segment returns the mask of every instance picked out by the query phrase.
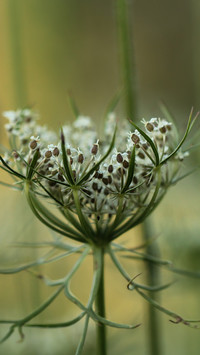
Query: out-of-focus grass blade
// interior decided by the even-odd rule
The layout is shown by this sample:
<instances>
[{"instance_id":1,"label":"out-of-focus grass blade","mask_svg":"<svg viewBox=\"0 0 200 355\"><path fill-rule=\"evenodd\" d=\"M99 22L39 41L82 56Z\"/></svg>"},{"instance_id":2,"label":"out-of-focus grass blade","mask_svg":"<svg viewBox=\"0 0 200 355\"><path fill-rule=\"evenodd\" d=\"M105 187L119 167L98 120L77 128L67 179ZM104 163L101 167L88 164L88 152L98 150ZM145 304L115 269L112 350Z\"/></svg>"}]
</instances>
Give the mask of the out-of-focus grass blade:
<instances>
[{"instance_id":1,"label":"out-of-focus grass blade","mask_svg":"<svg viewBox=\"0 0 200 355\"><path fill-rule=\"evenodd\" d=\"M68 94L68 99L70 107L76 119L77 118L80 116L80 112L76 103L74 99L74 98L70 92Z\"/></svg>"}]
</instances>

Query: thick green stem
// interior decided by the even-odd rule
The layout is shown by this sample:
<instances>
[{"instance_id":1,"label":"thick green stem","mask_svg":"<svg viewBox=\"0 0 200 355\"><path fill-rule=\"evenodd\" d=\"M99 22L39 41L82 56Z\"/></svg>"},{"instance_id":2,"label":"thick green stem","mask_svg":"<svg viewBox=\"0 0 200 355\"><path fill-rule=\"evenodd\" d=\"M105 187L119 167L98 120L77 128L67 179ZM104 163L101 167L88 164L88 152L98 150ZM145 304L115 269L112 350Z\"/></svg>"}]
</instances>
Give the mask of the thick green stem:
<instances>
[{"instance_id":1,"label":"thick green stem","mask_svg":"<svg viewBox=\"0 0 200 355\"><path fill-rule=\"evenodd\" d=\"M161 354L161 331L158 317L159 317L157 310L148 302L148 331L149 353L152 355L157 355ZM148 273L147 274L148 284L152 286L159 284L159 272L157 268L153 262L147 261L147 269ZM143 234L143 238L147 243L152 236L150 225L147 219L142 226ZM155 244L147 244L146 251L149 255L152 255L158 257L159 255L159 250L158 246L154 243ZM149 296L156 301L158 300L158 294L156 293L150 292Z\"/></svg>"},{"instance_id":2,"label":"thick green stem","mask_svg":"<svg viewBox=\"0 0 200 355\"><path fill-rule=\"evenodd\" d=\"M134 122L137 115L137 101L136 88L134 84L136 77L135 69L134 64L134 58L133 41L131 27L132 22L132 18L130 18L130 12L128 8L127 0L117 0L117 18L119 37L119 44L121 60L121 71L123 75L124 86L125 92L125 102L126 114L127 118L131 118ZM149 305L148 315L149 323L149 353L152 355L160 355L160 325L158 322L157 315L154 309ZM158 273L153 263L149 262L148 265L148 284L152 286L155 285L158 280ZM148 222L143 222L143 227L142 231L145 242L150 238L150 232L149 225L145 224ZM147 253L149 254L156 255L156 251L154 245L150 245L152 246L147 247ZM151 294L151 297L155 300L155 296Z\"/></svg>"},{"instance_id":3,"label":"thick green stem","mask_svg":"<svg viewBox=\"0 0 200 355\"><path fill-rule=\"evenodd\" d=\"M7 2L7 11L9 26L9 39L10 45L11 57L12 63L11 61L12 68L11 68L13 77L14 99L16 107L24 107L27 103L27 90L25 76L25 72L23 63L22 48L21 42L22 42L20 27L21 20L20 15L20 2L9 0Z\"/></svg>"},{"instance_id":4,"label":"thick green stem","mask_svg":"<svg viewBox=\"0 0 200 355\"><path fill-rule=\"evenodd\" d=\"M117 23L119 39L119 50L120 58L121 72L125 94L125 108L126 114L128 119L135 121L136 120L137 104L135 78L134 57L133 53L132 28L131 29L132 18L130 18L131 12L127 5L128 1L126 0L117 0Z\"/></svg>"},{"instance_id":5,"label":"thick green stem","mask_svg":"<svg viewBox=\"0 0 200 355\"><path fill-rule=\"evenodd\" d=\"M96 298L96 311L98 315L105 318L105 305L104 286L104 250L102 247L101 252L101 274L99 286ZM107 353L106 340L106 328L105 324L97 324L97 354L100 355L106 355ZM94 261L94 268L98 267L95 260Z\"/></svg>"}]
</instances>

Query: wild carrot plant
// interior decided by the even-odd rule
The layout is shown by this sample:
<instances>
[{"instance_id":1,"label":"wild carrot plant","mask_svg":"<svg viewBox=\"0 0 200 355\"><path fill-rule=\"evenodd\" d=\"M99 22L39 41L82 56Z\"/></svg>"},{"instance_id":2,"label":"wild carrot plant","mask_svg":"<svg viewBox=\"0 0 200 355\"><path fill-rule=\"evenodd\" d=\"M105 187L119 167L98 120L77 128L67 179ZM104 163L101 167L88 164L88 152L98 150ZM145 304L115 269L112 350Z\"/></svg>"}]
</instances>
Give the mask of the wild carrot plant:
<instances>
[{"instance_id":1,"label":"wild carrot plant","mask_svg":"<svg viewBox=\"0 0 200 355\"><path fill-rule=\"evenodd\" d=\"M13 184L4 184L23 192L34 215L44 224L60 236L50 245L61 252L55 257L47 256L34 262L14 268L1 270L1 274L10 274L29 269L39 264L51 263L75 253L79 253L79 259L63 279L53 280L43 276L43 282L55 290L49 298L25 318L16 320L0 320L1 324L10 324L10 329L0 342L3 342L10 337L17 327L22 338L24 327L56 328L69 326L84 318L85 320L83 331L76 353L81 354L84 344L90 319L97 323L98 354L106 354L106 326L129 329L137 328L139 324L129 325L116 323L106 319L104 297L104 255L108 254L114 265L126 280L128 290L134 290L156 308L170 316L173 322L197 327L193 323L164 308L149 296L148 291L157 291L165 289L169 284L151 286L138 283L134 275L128 275L119 258L120 254L126 257L157 264L176 272L184 272L174 268L171 263L133 249L129 249L117 243L116 239L145 220L158 205L170 187L183 177L181 173L183 161L188 154L183 147L197 116L193 117L193 112L190 114L186 130L181 139L178 136L178 132L174 124L163 118L142 119L140 126L131 121L118 122L114 113L109 111L106 117L103 134L100 136L89 117L78 115L72 124L63 126L59 135L38 124L38 116L29 109L3 112L8 121L5 127L9 137L10 147L0 158L1 168L13 178ZM61 292L80 309L80 315L64 323L46 324L35 323L31 321L49 306ZM87 255L92 255L94 268L91 289L87 305L83 304L70 290L70 281ZM68 244L67 239L77 243Z\"/></svg>"}]
</instances>

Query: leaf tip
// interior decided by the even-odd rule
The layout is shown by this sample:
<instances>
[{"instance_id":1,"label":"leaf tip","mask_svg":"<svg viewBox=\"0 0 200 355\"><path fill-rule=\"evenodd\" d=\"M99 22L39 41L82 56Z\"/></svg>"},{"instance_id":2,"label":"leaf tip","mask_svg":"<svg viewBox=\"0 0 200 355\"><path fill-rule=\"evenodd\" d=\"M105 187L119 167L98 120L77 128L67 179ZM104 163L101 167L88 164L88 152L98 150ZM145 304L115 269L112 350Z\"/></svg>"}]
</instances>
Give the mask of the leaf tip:
<instances>
[{"instance_id":1,"label":"leaf tip","mask_svg":"<svg viewBox=\"0 0 200 355\"><path fill-rule=\"evenodd\" d=\"M61 130L61 134L60 132L61 142L63 144L65 144L65 139L62 127Z\"/></svg>"}]
</instances>

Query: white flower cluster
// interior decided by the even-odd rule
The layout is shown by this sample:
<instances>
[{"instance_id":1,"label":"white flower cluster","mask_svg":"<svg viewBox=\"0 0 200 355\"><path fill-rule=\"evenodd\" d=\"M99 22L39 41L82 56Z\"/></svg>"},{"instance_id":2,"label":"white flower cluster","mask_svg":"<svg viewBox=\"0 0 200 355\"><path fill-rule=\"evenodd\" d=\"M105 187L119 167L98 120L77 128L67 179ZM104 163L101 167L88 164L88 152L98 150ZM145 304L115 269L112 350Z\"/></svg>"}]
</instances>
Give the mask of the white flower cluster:
<instances>
[{"instance_id":1,"label":"white flower cluster","mask_svg":"<svg viewBox=\"0 0 200 355\"><path fill-rule=\"evenodd\" d=\"M106 120L103 138L98 138L98 134L89 117L80 116L70 125L63 126L63 134L65 141L65 151L74 183L78 185L82 181L79 191L80 204L84 214L92 218L98 218L108 216L110 218L118 212L120 196L124 196L122 214L125 210L127 216L134 214L140 208L145 206L151 197L158 180L155 160L155 151L160 162L166 160L174 150L174 131L172 123L160 118L153 118L148 121L142 120L144 127L143 131L136 129L130 131L130 124L126 121L119 124L114 145L109 153L102 159L109 149L116 124L116 118L114 113L110 113ZM11 150L5 157L5 161L14 169L25 175L27 167L31 164L34 154L38 150L38 159L35 168L34 178L35 186L39 180L41 189L41 184L58 200L75 212L73 196L65 169L60 139L54 132L48 131L46 127L37 125L37 115L28 109L4 112L4 116L10 121L5 126L10 136ZM163 190L168 187L179 169L180 161L185 157L183 153L178 152L162 166L161 185ZM86 180L82 178L97 164L97 168L88 175ZM134 151L134 169L133 166L133 149ZM153 150L151 140L155 148ZM132 175L130 179L130 168Z\"/></svg>"}]
</instances>

